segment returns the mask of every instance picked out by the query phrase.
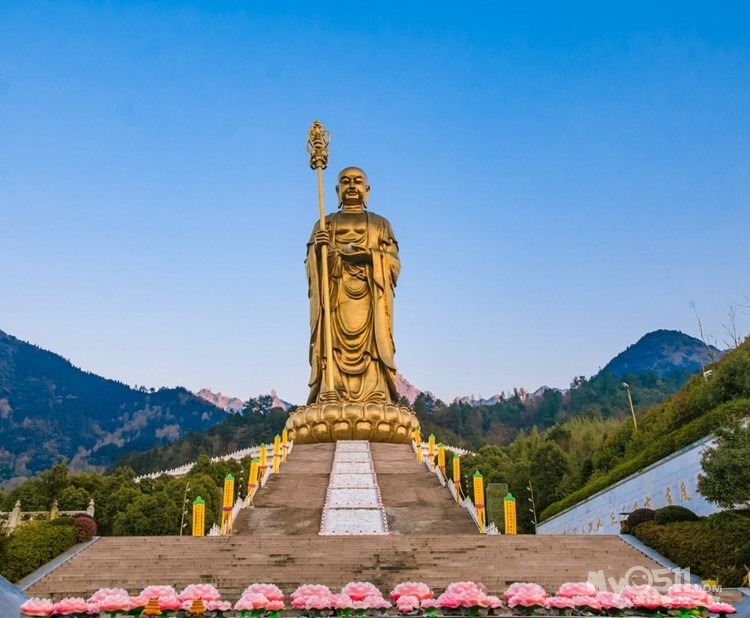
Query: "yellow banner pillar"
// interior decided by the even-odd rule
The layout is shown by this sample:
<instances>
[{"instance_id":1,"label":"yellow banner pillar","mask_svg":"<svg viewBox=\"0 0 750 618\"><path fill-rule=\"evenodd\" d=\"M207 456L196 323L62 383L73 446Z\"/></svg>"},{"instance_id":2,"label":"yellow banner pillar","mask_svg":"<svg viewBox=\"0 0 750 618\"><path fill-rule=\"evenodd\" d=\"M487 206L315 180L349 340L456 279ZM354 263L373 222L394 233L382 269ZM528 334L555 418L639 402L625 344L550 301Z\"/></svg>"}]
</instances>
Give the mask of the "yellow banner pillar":
<instances>
[{"instance_id":1,"label":"yellow banner pillar","mask_svg":"<svg viewBox=\"0 0 750 618\"><path fill-rule=\"evenodd\" d=\"M232 512L234 501L234 478L231 474L227 474L224 481L223 500L222 512L221 529L222 534L230 534L232 530Z\"/></svg>"},{"instance_id":2,"label":"yellow banner pillar","mask_svg":"<svg viewBox=\"0 0 750 618\"><path fill-rule=\"evenodd\" d=\"M421 437L421 433L417 428L414 432L414 439L416 446L416 455L417 461L421 463L423 459Z\"/></svg>"},{"instance_id":3,"label":"yellow banner pillar","mask_svg":"<svg viewBox=\"0 0 750 618\"><path fill-rule=\"evenodd\" d=\"M434 434L430 434L428 438L428 455L431 463L434 462L436 442Z\"/></svg>"},{"instance_id":4,"label":"yellow banner pillar","mask_svg":"<svg viewBox=\"0 0 750 618\"><path fill-rule=\"evenodd\" d=\"M453 465L453 481L455 493L456 501L458 503L460 503L461 488L460 465L460 457L456 454L454 456L452 461Z\"/></svg>"},{"instance_id":5,"label":"yellow banner pillar","mask_svg":"<svg viewBox=\"0 0 750 618\"><path fill-rule=\"evenodd\" d=\"M443 477L446 478L446 471L445 452L445 448L443 444L439 442L438 447L437 455L438 459L438 467Z\"/></svg>"},{"instance_id":6,"label":"yellow banner pillar","mask_svg":"<svg viewBox=\"0 0 750 618\"><path fill-rule=\"evenodd\" d=\"M513 535L517 534L517 524L516 501L510 492L504 497L504 508L505 530L505 535Z\"/></svg>"},{"instance_id":7,"label":"yellow banner pillar","mask_svg":"<svg viewBox=\"0 0 750 618\"><path fill-rule=\"evenodd\" d=\"M258 486L259 466L259 459L252 459L250 466L249 477L247 491L248 499L251 503Z\"/></svg>"},{"instance_id":8,"label":"yellow banner pillar","mask_svg":"<svg viewBox=\"0 0 750 618\"><path fill-rule=\"evenodd\" d=\"M486 522L485 515L485 506L483 480L481 473L477 470L474 475L473 479L474 495L474 499L478 522L479 530L482 535L485 531Z\"/></svg>"},{"instance_id":9,"label":"yellow banner pillar","mask_svg":"<svg viewBox=\"0 0 750 618\"><path fill-rule=\"evenodd\" d=\"M273 454L272 467L272 472L277 475L280 471L281 451L281 437L277 434L274 438Z\"/></svg>"},{"instance_id":10,"label":"yellow banner pillar","mask_svg":"<svg viewBox=\"0 0 750 618\"><path fill-rule=\"evenodd\" d=\"M288 433L287 429L283 429L282 434L281 440L282 444L282 462L286 462L287 458L288 440Z\"/></svg>"},{"instance_id":11,"label":"yellow banner pillar","mask_svg":"<svg viewBox=\"0 0 750 618\"><path fill-rule=\"evenodd\" d=\"M193 501L192 518L192 536L205 536L205 501L199 496Z\"/></svg>"},{"instance_id":12,"label":"yellow banner pillar","mask_svg":"<svg viewBox=\"0 0 750 618\"><path fill-rule=\"evenodd\" d=\"M259 477L261 480L264 478L266 471L268 467L267 460L268 453L267 451L267 447L265 444L261 444L259 450Z\"/></svg>"}]
</instances>

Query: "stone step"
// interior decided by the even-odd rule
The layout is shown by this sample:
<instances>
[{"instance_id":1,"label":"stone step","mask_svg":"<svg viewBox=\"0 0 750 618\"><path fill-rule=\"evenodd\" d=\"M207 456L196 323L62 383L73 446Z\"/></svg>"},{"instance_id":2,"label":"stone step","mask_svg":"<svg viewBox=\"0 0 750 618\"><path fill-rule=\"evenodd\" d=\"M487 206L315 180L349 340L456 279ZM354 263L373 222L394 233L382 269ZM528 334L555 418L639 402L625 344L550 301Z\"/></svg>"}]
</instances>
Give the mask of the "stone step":
<instances>
[{"instance_id":1,"label":"stone step","mask_svg":"<svg viewBox=\"0 0 750 618\"><path fill-rule=\"evenodd\" d=\"M603 570L605 576L621 577L634 565L658 570L659 566L614 536L480 536L465 509L456 505L448 492L405 445L371 444L371 453L391 534L383 536L318 536L334 450L334 444L296 446L280 470L255 497L254 507L242 510L235 524L232 537L103 537L25 591L28 595L45 597L88 596L101 587L123 587L133 595L149 584L167 584L179 589L198 582L213 583L227 600L236 600L247 585L260 581L276 583L287 595L303 583L323 583L336 590L352 580L372 581L386 594L398 583L412 580L423 581L440 593L451 581L482 581L491 593L500 593L513 581L534 581L553 591L564 581L588 579L589 573Z\"/></svg>"},{"instance_id":2,"label":"stone step","mask_svg":"<svg viewBox=\"0 0 750 618\"><path fill-rule=\"evenodd\" d=\"M371 581L387 592L398 582L417 579L440 591L452 581L469 580L482 581L491 592L499 593L514 581L536 581L552 591L566 580L587 580L589 572L603 570L606 576L622 577L634 564L655 569L661 568L616 537L592 537L570 541L571 537L545 537L544 542L548 550L559 544L566 549L558 552L560 559L551 559L549 553L520 551L524 544L539 545L540 537L484 537L480 546L476 543L478 535L437 536L413 538L393 535L385 537L310 537L298 545L294 539L281 539L271 536L219 538L159 537L134 538L132 544L121 538L102 538L26 592L35 596L88 596L102 586L120 586L135 594L148 584L167 584L182 588L191 583L204 582L215 584L226 598L235 599L247 585L255 581L268 581L278 584L287 595L301 583L322 583L337 589L356 578ZM452 552L443 546L446 542L462 551Z\"/></svg>"}]
</instances>

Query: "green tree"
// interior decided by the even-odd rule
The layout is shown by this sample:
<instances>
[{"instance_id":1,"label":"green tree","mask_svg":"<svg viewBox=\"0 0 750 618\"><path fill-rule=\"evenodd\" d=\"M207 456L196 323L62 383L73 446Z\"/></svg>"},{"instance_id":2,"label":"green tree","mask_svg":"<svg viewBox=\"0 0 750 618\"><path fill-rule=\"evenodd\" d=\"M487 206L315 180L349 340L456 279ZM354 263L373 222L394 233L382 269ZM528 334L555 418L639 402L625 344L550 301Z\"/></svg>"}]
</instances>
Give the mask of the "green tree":
<instances>
[{"instance_id":1,"label":"green tree","mask_svg":"<svg viewBox=\"0 0 750 618\"><path fill-rule=\"evenodd\" d=\"M182 511L178 505L166 492L159 492L152 495L141 495L129 503L125 509L116 515L113 524L113 531L115 535L135 535L142 536L165 535L178 535L180 519Z\"/></svg>"},{"instance_id":2,"label":"green tree","mask_svg":"<svg viewBox=\"0 0 750 618\"><path fill-rule=\"evenodd\" d=\"M90 495L85 488L69 486L62 490L58 498L58 508L62 511L72 511L76 510L81 511L85 511L88 505L90 499Z\"/></svg>"},{"instance_id":3,"label":"green tree","mask_svg":"<svg viewBox=\"0 0 750 618\"><path fill-rule=\"evenodd\" d=\"M701 461L703 470L698 479L698 491L708 500L724 508L734 508L742 506L750 506L750 465L750 426L738 421L731 426L718 429L716 433L716 446L703 452Z\"/></svg>"},{"instance_id":4,"label":"green tree","mask_svg":"<svg viewBox=\"0 0 750 618\"><path fill-rule=\"evenodd\" d=\"M563 491L562 482L567 472L567 459L561 448L555 442L546 441L532 452L530 464L530 474L535 493L536 508L539 512L555 501L563 497Z\"/></svg>"}]
</instances>

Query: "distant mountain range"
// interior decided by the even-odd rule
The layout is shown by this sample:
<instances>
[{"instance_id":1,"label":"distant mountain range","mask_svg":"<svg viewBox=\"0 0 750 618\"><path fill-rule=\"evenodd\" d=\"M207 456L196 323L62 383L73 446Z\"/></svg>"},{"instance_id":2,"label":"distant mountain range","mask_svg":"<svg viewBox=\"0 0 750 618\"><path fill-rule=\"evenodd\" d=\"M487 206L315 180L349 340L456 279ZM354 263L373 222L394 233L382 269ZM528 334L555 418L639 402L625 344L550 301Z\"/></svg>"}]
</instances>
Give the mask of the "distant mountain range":
<instances>
[{"instance_id":1,"label":"distant mountain range","mask_svg":"<svg viewBox=\"0 0 750 618\"><path fill-rule=\"evenodd\" d=\"M105 469L113 464L121 453L128 450L145 450L154 445L174 441L190 431L203 430L226 418L226 412L181 388L163 388L158 390L134 389L122 383L82 371L61 356L17 339L0 330L0 482L16 482L67 458L73 470Z\"/></svg>"},{"instance_id":2,"label":"distant mountain range","mask_svg":"<svg viewBox=\"0 0 750 618\"><path fill-rule=\"evenodd\" d=\"M620 379L627 374L642 374L650 370L663 378L672 372L685 370L696 372L706 365L719 360L724 352L711 345L707 345L698 339L675 330L657 330L645 335L638 341L612 359L601 371L611 373Z\"/></svg>"},{"instance_id":3,"label":"distant mountain range","mask_svg":"<svg viewBox=\"0 0 750 618\"><path fill-rule=\"evenodd\" d=\"M224 395L221 392L215 393L209 388L204 388L195 393L200 398L230 413L237 413L243 410L245 403L241 399ZM279 398L275 389L271 389L270 395L272 402L272 407L280 408L286 411L294 405Z\"/></svg>"},{"instance_id":4,"label":"distant mountain range","mask_svg":"<svg viewBox=\"0 0 750 618\"><path fill-rule=\"evenodd\" d=\"M665 377L676 372L696 373L705 366L720 359L724 352L713 346L704 344L701 340L678 331L661 329L647 334L615 357L596 374L610 373L620 379L629 374L641 375L651 371L660 377ZM472 396L455 397L454 402L468 404L475 407L482 405L492 406L504 398L504 394L497 394L487 398L476 399ZM553 390L564 393L568 390L543 386L530 393L522 388L515 389L522 401L533 401L542 397L546 391Z\"/></svg>"},{"instance_id":5,"label":"distant mountain range","mask_svg":"<svg viewBox=\"0 0 750 618\"><path fill-rule=\"evenodd\" d=\"M227 417L227 412L235 413L244 409L242 400L206 389L194 394L183 388L134 389L122 383L80 370L62 357L0 331L0 484L7 486L17 482L67 457L72 470L104 469L112 465L125 451L144 451L154 446L173 442L191 431L204 431ZM621 377L629 373L655 372L663 376L671 371L696 371L722 354L717 348L708 349L699 340L676 331L661 330L649 334L610 361L603 370ZM399 374L397 383L400 395L412 402L423 392ZM500 398L496 396L481 401L465 397L456 400L473 405L491 405ZM519 388L516 393L524 399L533 400L551 389L544 387L530 394ZM286 410L291 406L272 391L272 405Z\"/></svg>"}]
</instances>

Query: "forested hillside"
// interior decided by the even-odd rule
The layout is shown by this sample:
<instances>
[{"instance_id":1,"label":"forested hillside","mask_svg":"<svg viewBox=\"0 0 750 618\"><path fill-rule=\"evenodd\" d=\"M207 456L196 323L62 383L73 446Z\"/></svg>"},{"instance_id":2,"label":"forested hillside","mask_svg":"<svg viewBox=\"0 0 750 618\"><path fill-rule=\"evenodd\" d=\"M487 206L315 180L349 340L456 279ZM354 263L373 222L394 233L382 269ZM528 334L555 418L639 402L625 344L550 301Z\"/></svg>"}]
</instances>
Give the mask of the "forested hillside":
<instances>
[{"instance_id":1,"label":"forested hillside","mask_svg":"<svg viewBox=\"0 0 750 618\"><path fill-rule=\"evenodd\" d=\"M199 398L183 388L133 389L122 383L82 371L60 356L19 340L0 330L0 481L15 479L20 480L65 459L69 460L72 470L105 469L113 465L120 454L131 449L145 450L155 444L164 444L179 438L189 431L207 428L227 417L223 411Z\"/></svg>"},{"instance_id":2,"label":"forested hillside","mask_svg":"<svg viewBox=\"0 0 750 618\"><path fill-rule=\"evenodd\" d=\"M607 407L597 402L594 393L606 395L617 381L611 374L601 374L590 381L575 383L569 394L571 401L583 406L584 413L558 422L542 431L536 427L519 433L507 447L486 444L473 456L461 458L464 475L480 469L487 483L506 483L519 503L531 507L519 510L519 525L522 530L532 533L534 519L543 520L710 433L719 427L750 415L750 338L737 348L726 353L718 363L707 366L708 372L693 376L684 387L664 401L638 413L638 430L624 409L608 417L602 413ZM633 376L626 376L636 399ZM466 482L466 492L472 489Z\"/></svg>"},{"instance_id":3,"label":"forested hillside","mask_svg":"<svg viewBox=\"0 0 750 618\"><path fill-rule=\"evenodd\" d=\"M717 428L734 422L739 418L750 417L750 337L741 345L725 354L720 361L710 367L707 375L701 374L691 379L685 387L664 402L650 409L640 417L637 431L631 423L625 422L597 448L592 458L592 476L585 485L545 511L542 517L548 517L636 471L709 434Z\"/></svg>"},{"instance_id":4,"label":"forested hillside","mask_svg":"<svg viewBox=\"0 0 750 618\"><path fill-rule=\"evenodd\" d=\"M263 443L272 443L275 435L281 434L289 414L281 408L273 406L273 399L269 394L256 398L252 398L245 402L243 410L238 413L230 415L218 424L203 432L191 432L181 439L168 445L158 446L144 452L131 451L122 455L118 461L118 466L128 466L139 474L173 468L195 460L202 454L213 456L222 455Z\"/></svg>"}]
</instances>

